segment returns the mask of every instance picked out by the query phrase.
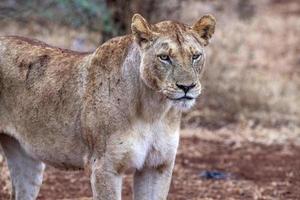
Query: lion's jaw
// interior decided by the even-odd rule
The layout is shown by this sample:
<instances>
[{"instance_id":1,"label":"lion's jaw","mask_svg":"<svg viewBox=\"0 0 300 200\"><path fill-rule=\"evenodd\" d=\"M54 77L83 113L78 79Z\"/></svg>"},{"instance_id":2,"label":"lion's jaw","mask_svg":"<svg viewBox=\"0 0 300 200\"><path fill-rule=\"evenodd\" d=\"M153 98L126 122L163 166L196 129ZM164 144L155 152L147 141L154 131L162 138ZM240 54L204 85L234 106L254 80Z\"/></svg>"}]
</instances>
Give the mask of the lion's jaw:
<instances>
[{"instance_id":1,"label":"lion's jaw","mask_svg":"<svg viewBox=\"0 0 300 200\"><path fill-rule=\"evenodd\" d=\"M172 104L177 109L185 112L192 108L195 103L197 98L200 96L201 92L201 84L199 83L197 87L187 92L185 92L181 90L175 90L175 92L173 88L168 88L163 90L163 93Z\"/></svg>"}]
</instances>

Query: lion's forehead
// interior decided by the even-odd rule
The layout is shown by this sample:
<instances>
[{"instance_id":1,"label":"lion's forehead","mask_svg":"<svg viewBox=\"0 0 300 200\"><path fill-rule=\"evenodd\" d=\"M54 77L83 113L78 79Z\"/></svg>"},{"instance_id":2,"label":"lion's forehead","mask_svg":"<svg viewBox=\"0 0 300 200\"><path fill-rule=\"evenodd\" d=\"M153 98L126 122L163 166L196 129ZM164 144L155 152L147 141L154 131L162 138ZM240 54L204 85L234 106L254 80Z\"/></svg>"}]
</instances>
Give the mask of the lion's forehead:
<instances>
[{"instance_id":1,"label":"lion's forehead","mask_svg":"<svg viewBox=\"0 0 300 200\"><path fill-rule=\"evenodd\" d=\"M183 57L190 56L193 54L198 53L202 53L204 50L200 43L191 35L187 34L185 35L181 35L182 38L180 39L177 37L164 36L164 37L158 39L155 45L155 48L158 54L169 54L170 56L177 57Z\"/></svg>"}]
</instances>

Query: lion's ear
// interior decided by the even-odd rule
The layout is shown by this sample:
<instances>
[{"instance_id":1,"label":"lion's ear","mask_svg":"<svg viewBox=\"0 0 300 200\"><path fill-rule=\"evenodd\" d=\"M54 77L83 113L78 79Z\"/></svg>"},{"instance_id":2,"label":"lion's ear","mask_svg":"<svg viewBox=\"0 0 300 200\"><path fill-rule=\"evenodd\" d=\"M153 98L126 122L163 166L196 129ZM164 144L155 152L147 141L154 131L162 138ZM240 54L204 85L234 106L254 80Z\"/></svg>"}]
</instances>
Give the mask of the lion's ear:
<instances>
[{"instance_id":1,"label":"lion's ear","mask_svg":"<svg viewBox=\"0 0 300 200\"><path fill-rule=\"evenodd\" d=\"M144 43L146 43L151 40L152 36L151 25L139 14L134 14L134 16L132 18L131 28L133 35L134 35L136 40L139 45L141 45Z\"/></svg>"},{"instance_id":2,"label":"lion's ear","mask_svg":"<svg viewBox=\"0 0 300 200\"><path fill-rule=\"evenodd\" d=\"M192 29L197 32L200 36L202 38L205 40L205 44L206 46L209 42L209 40L212 36L215 31L216 19L211 15L205 15L192 26Z\"/></svg>"}]
</instances>

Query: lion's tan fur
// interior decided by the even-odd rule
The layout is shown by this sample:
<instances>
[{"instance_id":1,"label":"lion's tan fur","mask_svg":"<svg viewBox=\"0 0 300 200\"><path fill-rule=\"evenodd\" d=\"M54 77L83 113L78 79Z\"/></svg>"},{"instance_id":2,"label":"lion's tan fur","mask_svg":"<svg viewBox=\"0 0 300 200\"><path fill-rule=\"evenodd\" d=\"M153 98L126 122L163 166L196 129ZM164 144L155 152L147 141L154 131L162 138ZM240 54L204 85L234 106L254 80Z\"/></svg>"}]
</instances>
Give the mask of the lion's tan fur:
<instances>
[{"instance_id":1,"label":"lion's tan fur","mask_svg":"<svg viewBox=\"0 0 300 200\"><path fill-rule=\"evenodd\" d=\"M0 143L4 134L17 141L28 156L35 160L64 169L90 169L93 194L95 199L121 199L120 190L121 176L127 169L132 168L136 169L135 180L135 199L165 199L168 191L179 138L179 131L181 111L177 106L190 108L189 100L177 101L169 100L181 94L176 84L195 84L195 88L190 93L196 97L200 94L201 88L199 76L205 60L203 46L207 45L208 41L214 30L215 20L209 16L203 18L191 28L180 23L167 21L151 25L139 15L134 15L132 26L133 34L115 38L108 41L91 53L80 53L49 46L41 42L14 36L0 37ZM163 67L168 64L161 64L156 54L159 50L163 53L167 53L175 59L172 71ZM192 66L189 62L191 55L197 48L203 52L203 59ZM34 194L27 199L35 198Z\"/></svg>"}]
</instances>

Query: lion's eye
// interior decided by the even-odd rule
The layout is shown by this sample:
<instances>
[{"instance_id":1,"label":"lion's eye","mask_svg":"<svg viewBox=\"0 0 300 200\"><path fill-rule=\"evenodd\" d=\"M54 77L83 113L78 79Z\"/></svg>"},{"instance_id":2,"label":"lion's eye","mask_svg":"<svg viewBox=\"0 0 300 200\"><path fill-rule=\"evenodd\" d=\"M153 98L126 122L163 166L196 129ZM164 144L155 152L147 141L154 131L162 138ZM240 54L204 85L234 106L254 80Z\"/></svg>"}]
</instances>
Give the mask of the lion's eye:
<instances>
[{"instance_id":1,"label":"lion's eye","mask_svg":"<svg viewBox=\"0 0 300 200\"><path fill-rule=\"evenodd\" d=\"M201 53L197 54L194 54L192 57L193 60L195 60L199 59L202 55Z\"/></svg>"},{"instance_id":2,"label":"lion's eye","mask_svg":"<svg viewBox=\"0 0 300 200\"><path fill-rule=\"evenodd\" d=\"M171 58L167 55L161 54L163 55L158 55L159 59L163 61L169 61L170 59Z\"/></svg>"}]
</instances>

